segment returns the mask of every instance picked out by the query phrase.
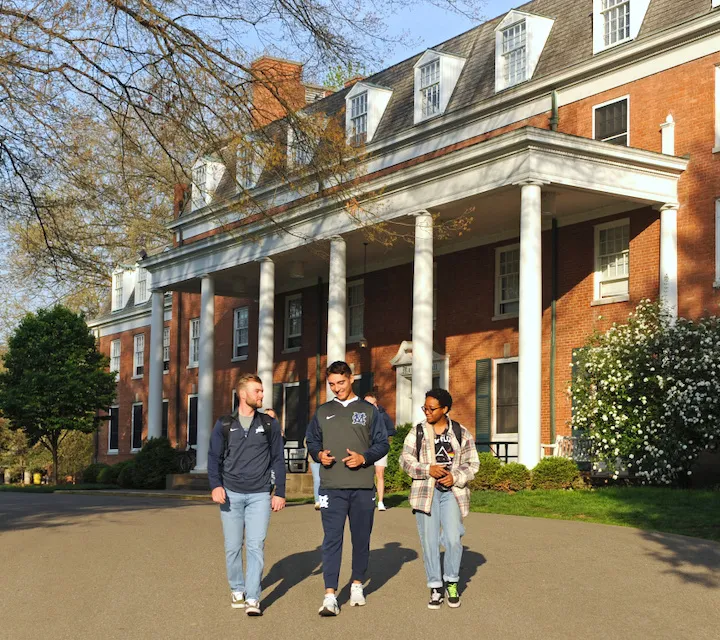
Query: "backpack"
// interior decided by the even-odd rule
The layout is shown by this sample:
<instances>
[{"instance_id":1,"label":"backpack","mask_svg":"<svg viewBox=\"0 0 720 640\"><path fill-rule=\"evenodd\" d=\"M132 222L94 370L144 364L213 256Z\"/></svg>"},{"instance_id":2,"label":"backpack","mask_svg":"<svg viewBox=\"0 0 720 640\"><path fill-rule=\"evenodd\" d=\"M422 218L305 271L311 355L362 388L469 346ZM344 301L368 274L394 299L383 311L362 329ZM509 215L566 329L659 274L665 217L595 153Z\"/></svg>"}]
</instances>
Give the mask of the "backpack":
<instances>
[{"instance_id":1,"label":"backpack","mask_svg":"<svg viewBox=\"0 0 720 640\"><path fill-rule=\"evenodd\" d=\"M424 437L423 423L419 423L416 427L416 458L419 462L420 458L421 447ZM459 423L451 419L450 418L451 427L459 444L462 446L462 438L461 427Z\"/></svg>"},{"instance_id":2,"label":"backpack","mask_svg":"<svg viewBox=\"0 0 720 640\"><path fill-rule=\"evenodd\" d=\"M223 461L227 456L229 448L229 436L231 425L233 422L238 420L238 413L236 409L232 414L225 415L220 418L222 426L224 443L222 459ZM266 414L262 413L259 413L262 424L269 448L271 449L271 436L272 418Z\"/></svg>"}]
</instances>

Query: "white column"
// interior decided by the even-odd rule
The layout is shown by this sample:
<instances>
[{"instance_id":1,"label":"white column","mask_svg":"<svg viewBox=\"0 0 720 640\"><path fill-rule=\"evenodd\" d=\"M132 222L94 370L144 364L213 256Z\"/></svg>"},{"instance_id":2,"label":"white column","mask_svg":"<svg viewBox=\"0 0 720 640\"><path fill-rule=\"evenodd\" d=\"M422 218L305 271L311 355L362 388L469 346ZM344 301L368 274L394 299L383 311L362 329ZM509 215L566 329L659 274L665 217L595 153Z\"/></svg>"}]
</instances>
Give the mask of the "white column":
<instances>
[{"instance_id":1,"label":"white column","mask_svg":"<svg viewBox=\"0 0 720 640\"><path fill-rule=\"evenodd\" d=\"M206 473L210 435L213 424L214 348L214 281L211 275L204 275L201 280L201 299L199 349L198 376L198 400L196 464L193 473Z\"/></svg>"},{"instance_id":2,"label":"white column","mask_svg":"<svg viewBox=\"0 0 720 640\"><path fill-rule=\"evenodd\" d=\"M274 309L275 287L275 264L270 258L265 258L260 261L260 281L258 327L258 351L257 368L258 374L262 381L266 396L272 401L273 369L274 341Z\"/></svg>"},{"instance_id":3,"label":"white column","mask_svg":"<svg viewBox=\"0 0 720 640\"><path fill-rule=\"evenodd\" d=\"M329 271L328 323L327 336L327 366L336 361L344 361L346 357L347 309L346 268L346 243L341 236L331 237ZM328 385L326 390L328 399L333 397Z\"/></svg>"},{"instance_id":4,"label":"white column","mask_svg":"<svg viewBox=\"0 0 720 640\"><path fill-rule=\"evenodd\" d=\"M432 388L433 326L433 222L431 214L424 211L415 215L415 239L414 262L412 331L412 420L415 425L425 419L421 407L425 400L425 393Z\"/></svg>"},{"instance_id":5,"label":"white column","mask_svg":"<svg viewBox=\"0 0 720 640\"><path fill-rule=\"evenodd\" d=\"M152 301L150 343L148 405L148 439L160 437L162 432L163 367L163 339L164 317L164 293L160 290L153 290L151 294Z\"/></svg>"},{"instance_id":6,"label":"white column","mask_svg":"<svg viewBox=\"0 0 720 640\"><path fill-rule=\"evenodd\" d=\"M673 319L677 319L678 311L678 268L677 245L677 204L667 204L661 208L660 269L660 299Z\"/></svg>"},{"instance_id":7,"label":"white column","mask_svg":"<svg viewBox=\"0 0 720 640\"><path fill-rule=\"evenodd\" d=\"M540 459L541 427L541 390L542 290L541 231L541 185L536 182L521 183L519 315L519 361L518 382L519 410L518 461L530 468L534 467Z\"/></svg>"}]
</instances>

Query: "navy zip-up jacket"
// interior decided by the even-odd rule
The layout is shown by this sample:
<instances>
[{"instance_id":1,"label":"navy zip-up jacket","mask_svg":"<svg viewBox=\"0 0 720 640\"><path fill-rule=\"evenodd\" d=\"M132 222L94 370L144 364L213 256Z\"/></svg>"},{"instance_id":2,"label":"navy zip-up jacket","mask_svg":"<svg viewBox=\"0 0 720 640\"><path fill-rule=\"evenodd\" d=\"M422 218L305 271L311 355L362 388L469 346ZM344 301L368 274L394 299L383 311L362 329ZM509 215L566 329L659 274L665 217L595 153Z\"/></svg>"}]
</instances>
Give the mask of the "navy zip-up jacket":
<instances>
[{"instance_id":1,"label":"navy zip-up jacket","mask_svg":"<svg viewBox=\"0 0 720 640\"><path fill-rule=\"evenodd\" d=\"M212 430L208 455L208 477L211 490L221 486L238 493L256 493L269 492L271 488L271 470L275 477L275 495L284 498L286 481L285 473L284 448L280 425L274 418L271 422L270 448L260 414L256 411L247 434L234 416L230 426L227 456L223 459L225 445L222 421L218 420Z\"/></svg>"},{"instance_id":2,"label":"navy zip-up jacket","mask_svg":"<svg viewBox=\"0 0 720 640\"><path fill-rule=\"evenodd\" d=\"M381 405L376 405L381 418L383 420L386 431L388 437L393 436L396 434L395 426L392 420L385 410Z\"/></svg>"}]
</instances>

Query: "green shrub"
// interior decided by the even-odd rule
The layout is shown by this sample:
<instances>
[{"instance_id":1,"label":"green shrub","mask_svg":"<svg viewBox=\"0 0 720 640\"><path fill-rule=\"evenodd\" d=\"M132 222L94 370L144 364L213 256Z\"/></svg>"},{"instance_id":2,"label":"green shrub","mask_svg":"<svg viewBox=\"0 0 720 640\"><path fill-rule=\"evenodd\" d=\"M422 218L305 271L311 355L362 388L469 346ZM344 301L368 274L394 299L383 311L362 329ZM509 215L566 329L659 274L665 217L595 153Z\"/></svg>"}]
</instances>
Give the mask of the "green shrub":
<instances>
[{"instance_id":1,"label":"green shrub","mask_svg":"<svg viewBox=\"0 0 720 640\"><path fill-rule=\"evenodd\" d=\"M409 489L412 483L411 479L401 468L399 464L399 458L402 452L404 441L406 437L413 425L408 423L396 426L396 435L393 436L390 445L390 450L388 456L388 465L385 471L385 480L386 492L401 491Z\"/></svg>"},{"instance_id":2,"label":"green shrub","mask_svg":"<svg viewBox=\"0 0 720 640\"><path fill-rule=\"evenodd\" d=\"M177 460L176 451L171 445L167 438L153 438L145 443L134 459L133 476L133 483L136 489L165 489L166 475L177 472Z\"/></svg>"},{"instance_id":3,"label":"green shrub","mask_svg":"<svg viewBox=\"0 0 720 640\"><path fill-rule=\"evenodd\" d=\"M109 466L101 469L100 470L97 475L97 483L102 484L113 484L111 479L113 472L113 467Z\"/></svg>"},{"instance_id":4,"label":"green shrub","mask_svg":"<svg viewBox=\"0 0 720 640\"><path fill-rule=\"evenodd\" d=\"M134 475L135 461L132 460L122 464L123 465L118 475L117 482L118 485L123 488L130 489L135 488L134 481Z\"/></svg>"},{"instance_id":5,"label":"green shrub","mask_svg":"<svg viewBox=\"0 0 720 640\"><path fill-rule=\"evenodd\" d=\"M82 482L86 484L94 484L98 482L98 475L102 469L109 468L109 465L102 463L95 463L91 464L84 469L82 475Z\"/></svg>"},{"instance_id":6,"label":"green shrub","mask_svg":"<svg viewBox=\"0 0 720 640\"><path fill-rule=\"evenodd\" d=\"M530 472L525 465L515 462L502 465L495 475L492 488L507 492L514 492L526 489L530 486L531 476Z\"/></svg>"},{"instance_id":7,"label":"green shrub","mask_svg":"<svg viewBox=\"0 0 720 640\"><path fill-rule=\"evenodd\" d=\"M495 477L502 465L499 459L489 452L483 452L478 455L480 464L478 472L475 477L468 486L472 491L481 490L485 490L492 489Z\"/></svg>"},{"instance_id":8,"label":"green shrub","mask_svg":"<svg viewBox=\"0 0 720 640\"><path fill-rule=\"evenodd\" d=\"M108 482L112 484L118 484L119 476L123 469L134 461L130 460L127 460L115 464L110 467L109 472L108 478Z\"/></svg>"},{"instance_id":9,"label":"green shrub","mask_svg":"<svg viewBox=\"0 0 720 640\"><path fill-rule=\"evenodd\" d=\"M532 489L567 489L572 488L580 476L579 470L576 463L568 458L558 457L548 457L541 460L532 471Z\"/></svg>"}]
</instances>

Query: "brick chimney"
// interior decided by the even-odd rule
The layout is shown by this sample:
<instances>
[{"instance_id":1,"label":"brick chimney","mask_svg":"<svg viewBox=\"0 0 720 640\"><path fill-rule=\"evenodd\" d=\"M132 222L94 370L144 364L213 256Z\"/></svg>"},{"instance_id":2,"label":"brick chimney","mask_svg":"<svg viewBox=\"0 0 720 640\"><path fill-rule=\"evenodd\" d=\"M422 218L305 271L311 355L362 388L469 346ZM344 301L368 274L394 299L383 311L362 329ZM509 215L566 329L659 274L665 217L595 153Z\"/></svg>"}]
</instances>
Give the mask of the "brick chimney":
<instances>
[{"instance_id":1,"label":"brick chimney","mask_svg":"<svg viewBox=\"0 0 720 640\"><path fill-rule=\"evenodd\" d=\"M174 187L174 191L173 214L175 220L180 217L189 198L191 185L190 184L176 183Z\"/></svg>"},{"instance_id":2,"label":"brick chimney","mask_svg":"<svg viewBox=\"0 0 720 640\"><path fill-rule=\"evenodd\" d=\"M252 62L251 73L253 77L253 115L256 126L261 127L286 115L286 108L273 93L277 93L280 98L292 110L300 109L306 104L305 87L302 81L303 64L291 61L264 56Z\"/></svg>"}]
</instances>

